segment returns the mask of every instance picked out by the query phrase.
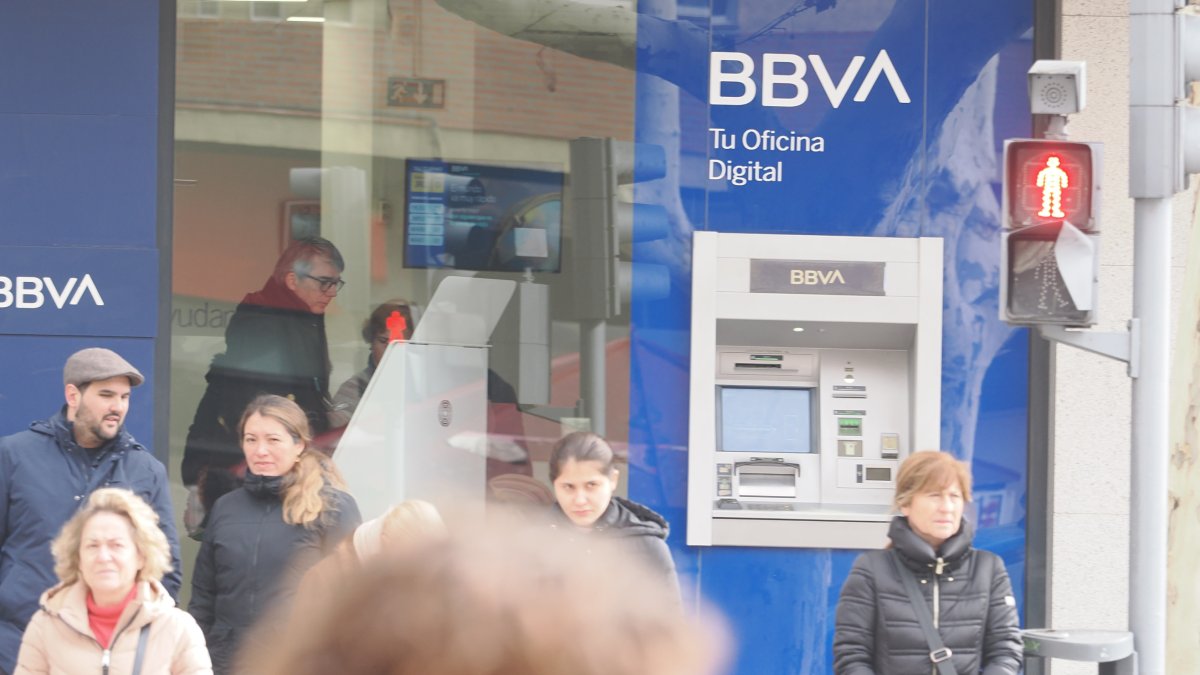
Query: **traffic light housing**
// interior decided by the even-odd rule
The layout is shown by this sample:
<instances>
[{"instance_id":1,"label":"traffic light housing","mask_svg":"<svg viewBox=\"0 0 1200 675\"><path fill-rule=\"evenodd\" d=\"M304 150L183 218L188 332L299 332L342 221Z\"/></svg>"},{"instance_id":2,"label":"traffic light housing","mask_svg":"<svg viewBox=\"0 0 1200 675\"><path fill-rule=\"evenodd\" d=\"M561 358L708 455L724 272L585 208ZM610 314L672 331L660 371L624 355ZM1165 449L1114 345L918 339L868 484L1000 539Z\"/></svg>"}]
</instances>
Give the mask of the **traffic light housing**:
<instances>
[{"instance_id":1,"label":"traffic light housing","mask_svg":"<svg viewBox=\"0 0 1200 675\"><path fill-rule=\"evenodd\" d=\"M1191 105L1193 85L1200 80L1200 18L1185 0L1140 0L1130 4L1130 196L1137 198L1165 198L1188 188L1188 175L1200 172L1200 107Z\"/></svg>"},{"instance_id":2,"label":"traffic light housing","mask_svg":"<svg viewBox=\"0 0 1200 675\"><path fill-rule=\"evenodd\" d=\"M605 320L621 314L623 304L628 304L635 274L639 283L658 296L665 296L669 288L669 273L664 265L630 262L632 243L664 238L668 234L669 222L666 210L660 205L634 203L631 198L633 182L660 179L667 173L663 146L620 141L609 138L579 138L570 141L570 219L572 231L571 254L575 318Z\"/></svg>"},{"instance_id":3,"label":"traffic light housing","mask_svg":"<svg viewBox=\"0 0 1200 675\"><path fill-rule=\"evenodd\" d=\"M1014 139L1005 142L1002 208L1004 229L1002 233L1000 319L1015 325L1049 324L1081 327L1095 325L1097 292L1102 146L1093 143L1024 139Z\"/></svg>"}]
</instances>

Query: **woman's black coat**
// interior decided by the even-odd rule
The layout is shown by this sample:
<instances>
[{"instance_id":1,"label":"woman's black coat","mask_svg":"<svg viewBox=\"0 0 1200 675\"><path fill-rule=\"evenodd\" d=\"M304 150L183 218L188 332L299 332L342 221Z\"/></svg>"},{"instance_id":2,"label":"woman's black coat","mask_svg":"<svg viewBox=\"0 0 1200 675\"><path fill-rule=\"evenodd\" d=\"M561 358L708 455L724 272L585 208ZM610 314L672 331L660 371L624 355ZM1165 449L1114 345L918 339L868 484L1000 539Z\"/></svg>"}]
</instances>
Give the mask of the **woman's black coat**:
<instances>
[{"instance_id":1,"label":"woman's black coat","mask_svg":"<svg viewBox=\"0 0 1200 675\"><path fill-rule=\"evenodd\" d=\"M191 599L188 609L204 632L215 673L225 673L231 670L235 653L250 628L270 609L285 605L303 573L328 553L362 521L354 498L339 490L328 488L331 506L314 528L287 524L282 517L281 478L263 478L247 472L245 485L222 497L211 512L193 574Z\"/></svg>"},{"instance_id":2,"label":"woman's black coat","mask_svg":"<svg viewBox=\"0 0 1200 675\"><path fill-rule=\"evenodd\" d=\"M893 548L867 552L858 557L843 587L836 614L834 657L836 675L924 675L934 672L928 645L902 581L889 559L893 555L915 575L945 645L953 651L952 662L959 675L1016 675L1022 664L1022 648L1015 600L1003 561L993 553L972 548L973 527L964 518L960 531L935 551L911 529L905 517L894 517L889 533Z\"/></svg>"}]
</instances>

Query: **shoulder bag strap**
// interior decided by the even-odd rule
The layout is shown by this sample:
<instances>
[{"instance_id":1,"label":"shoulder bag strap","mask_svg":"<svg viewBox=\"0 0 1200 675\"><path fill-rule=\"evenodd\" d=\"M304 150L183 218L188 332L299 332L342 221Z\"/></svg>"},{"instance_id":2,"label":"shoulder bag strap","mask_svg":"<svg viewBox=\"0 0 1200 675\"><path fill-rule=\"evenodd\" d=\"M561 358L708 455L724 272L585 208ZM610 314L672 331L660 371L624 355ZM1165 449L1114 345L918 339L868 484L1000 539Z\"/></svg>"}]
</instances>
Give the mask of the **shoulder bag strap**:
<instances>
[{"instance_id":1,"label":"shoulder bag strap","mask_svg":"<svg viewBox=\"0 0 1200 675\"><path fill-rule=\"evenodd\" d=\"M902 581L930 649L929 658L936 668L939 675L957 675L951 661L952 651L944 645L939 634L933 625L932 617L929 608L913 574L899 559L895 550L891 549L888 556L897 575Z\"/></svg>"},{"instance_id":2,"label":"shoulder bag strap","mask_svg":"<svg viewBox=\"0 0 1200 675\"><path fill-rule=\"evenodd\" d=\"M140 675L145 655L147 639L150 628L150 622L144 624L139 633L138 641L137 645L135 658L133 666L132 675Z\"/></svg>"}]
</instances>

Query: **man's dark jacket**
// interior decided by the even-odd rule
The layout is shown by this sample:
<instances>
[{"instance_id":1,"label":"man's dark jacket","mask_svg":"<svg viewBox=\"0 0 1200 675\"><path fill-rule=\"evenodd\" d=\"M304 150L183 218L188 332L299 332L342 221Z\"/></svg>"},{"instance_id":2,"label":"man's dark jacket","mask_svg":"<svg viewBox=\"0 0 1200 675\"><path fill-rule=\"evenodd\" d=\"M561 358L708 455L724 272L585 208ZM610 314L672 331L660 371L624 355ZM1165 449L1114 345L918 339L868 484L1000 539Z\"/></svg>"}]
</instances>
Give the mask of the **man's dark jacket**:
<instances>
[{"instance_id":1,"label":"man's dark jacket","mask_svg":"<svg viewBox=\"0 0 1200 675\"><path fill-rule=\"evenodd\" d=\"M952 661L957 674L1015 675L1021 668L1022 648L1016 608L1008 575L1000 558L993 553L972 548L973 527L964 518L959 532L943 543L937 552L911 529L905 517L895 517L888 533L899 562L912 571L936 620L941 640L953 652ZM876 550L859 555L846 581L837 607L834 646L835 674L840 675L926 675L934 671L927 640L891 559L892 550ZM935 587L939 600L934 608Z\"/></svg>"},{"instance_id":2,"label":"man's dark jacket","mask_svg":"<svg viewBox=\"0 0 1200 675\"><path fill-rule=\"evenodd\" d=\"M171 548L173 570L164 577L163 585L176 598L181 584L179 547L164 465L122 428L117 437L91 452L75 444L71 425L61 412L50 419L34 422L28 430L0 439L0 672L13 672L24 627L38 607L39 596L57 582L50 545L66 521L84 504L94 490L106 487L128 488L140 496L156 511Z\"/></svg>"},{"instance_id":3,"label":"man's dark jacket","mask_svg":"<svg viewBox=\"0 0 1200 675\"><path fill-rule=\"evenodd\" d=\"M196 485L204 478L203 498L206 509L210 511L217 498L238 484L225 472L244 462L236 427L246 407L256 397L263 394L274 394L294 400L308 416L312 432L316 436L329 429L328 414L330 364L323 316L312 313L304 302L283 284L271 277L262 290L247 295L231 317L225 336L226 350L214 358L206 378L208 385L199 405L187 437L181 472L184 485Z\"/></svg>"}]
</instances>

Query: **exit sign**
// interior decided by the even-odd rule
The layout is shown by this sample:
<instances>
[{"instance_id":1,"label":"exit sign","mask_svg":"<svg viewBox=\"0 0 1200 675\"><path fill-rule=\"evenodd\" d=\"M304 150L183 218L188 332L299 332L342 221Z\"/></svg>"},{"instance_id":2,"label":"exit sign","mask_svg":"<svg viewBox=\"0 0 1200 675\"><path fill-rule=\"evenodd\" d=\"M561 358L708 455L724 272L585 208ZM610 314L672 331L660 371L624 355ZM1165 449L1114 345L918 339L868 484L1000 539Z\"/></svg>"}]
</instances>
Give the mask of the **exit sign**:
<instances>
[{"instance_id":1,"label":"exit sign","mask_svg":"<svg viewBox=\"0 0 1200 675\"><path fill-rule=\"evenodd\" d=\"M392 107L427 108L444 108L445 102L445 80L402 77L392 77L388 79L387 98L387 106Z\"/></svg>"}]
</instances>

